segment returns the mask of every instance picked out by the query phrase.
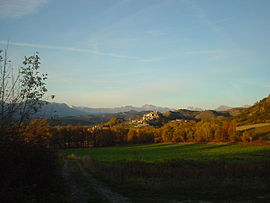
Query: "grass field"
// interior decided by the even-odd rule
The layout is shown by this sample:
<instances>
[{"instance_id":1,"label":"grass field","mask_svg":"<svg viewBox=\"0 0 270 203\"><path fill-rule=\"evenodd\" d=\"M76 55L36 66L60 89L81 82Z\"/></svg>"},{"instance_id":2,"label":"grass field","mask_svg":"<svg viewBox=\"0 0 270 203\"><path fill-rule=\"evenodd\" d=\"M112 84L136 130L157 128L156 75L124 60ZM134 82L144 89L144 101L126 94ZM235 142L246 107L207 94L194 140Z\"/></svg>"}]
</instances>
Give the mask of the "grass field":
<instances>
[{"instance_id":1,"label":"grass field","mask_svg":"<svg viewBox=\"0 0 270 203\"><path fill-rule=\"evenodd\" d=\"M70 149L61 150L60 153L64 155L73 155L77 157L88 156L96 160L109 162L113 161L126 159L127 160L139 160L149 162L159 161L171 159L178 159L199 161L216 160L234 160L238 161L243 160L249 161L260 160L270 160L270 145L262 146L243 145L229 144L144 144L140 145L118 146L111 147Z\"/></svg>"},{"instance_id":2,"label":"grass field","mask_svg":"<svg viewBox=\"0 0 270 203\"><path fill-rule=\"evenodd\" d=\"M132 202L163 202L186 201L224 201L233 202L235 201L270 202L270 196L269 190L270 184L270 177L269 173L270 165L270 145L262 146L227 144L143 144L141 145L135 145L79 149L68 149L59 151L71 163L75 161L81 164L85 171L86 171L103 184L105 188L109 188L115 193L122 195ZM85 180L88 178L83 176L82 170L71 168L71 172L76 175L74 180L78 180L77 185L89 192L89 197L102 199L105 196L99 193L92 194L95 188L95 184L85 186ZM86 189L91 186L93 189Z\"/></svg>"}]
</instances>

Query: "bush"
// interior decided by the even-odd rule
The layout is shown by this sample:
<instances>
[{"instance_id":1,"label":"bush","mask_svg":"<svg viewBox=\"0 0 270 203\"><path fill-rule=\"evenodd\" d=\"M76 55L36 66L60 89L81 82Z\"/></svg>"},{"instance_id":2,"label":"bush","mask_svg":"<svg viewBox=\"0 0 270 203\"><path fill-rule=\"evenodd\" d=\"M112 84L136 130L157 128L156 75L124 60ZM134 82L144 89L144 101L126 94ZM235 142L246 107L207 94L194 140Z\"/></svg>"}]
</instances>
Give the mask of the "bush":
<instances>
[{"instance_id":1,"label":"bush","mask_svg":"<svg viewBox=\"0 0 270 203\"><path fill-rule=\"evenodd\" d=\"M50 200L56 191L55 184L60 178L57 168L56 156L53 152L44 147L30 143L25 143L20 141L16 141L5 138L1 138L0 141L0 202L44 202Z\"/></svg>"}]
</instances>

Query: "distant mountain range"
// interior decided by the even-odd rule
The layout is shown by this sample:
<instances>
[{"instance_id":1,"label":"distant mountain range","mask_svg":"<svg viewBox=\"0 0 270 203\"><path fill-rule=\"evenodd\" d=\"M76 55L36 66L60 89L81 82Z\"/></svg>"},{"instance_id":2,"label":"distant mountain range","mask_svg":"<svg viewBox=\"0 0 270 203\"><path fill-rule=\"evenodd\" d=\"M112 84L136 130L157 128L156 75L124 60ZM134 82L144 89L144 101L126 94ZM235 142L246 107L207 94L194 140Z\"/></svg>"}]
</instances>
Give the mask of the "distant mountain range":
<instances>
[{"instance_id":1,"label":"distant mountain range","mask_svg":"<svg viewBox=\"0 0 270 203\"><path fill-rule=\"evenodd\" d=\"M203 111L204 109L198 107L194 107L190 106L186 108L187 110L194 111Z\"/></svg>"},{"instance_id":2,"label":"distant mountain range","mask_svg":"<svg viewBox=\"0 0 270 203\"><path fill-rule=\"evenodd\" d=\"M219 106L219 107L214 110L216 111L226 111L233 108L234 107L230 107L225 105L223 105Z\"/></svg>"},{"instance_id":3,"label":"distant mountain range","mask_svg":"<svg viewBox=\"0 0 270 203\"><path fill-rule=\"evenodd\" d=\"M109 108L92 108L88 107L70 106L64 103L59 103L51 102L53 103L48 103L48 105L44 105L35 116L36 117L48 118L53 117L59 117L80 116L92 115L105 114L114 114L132 111L141 112L153 111L157 111L162 113L170 111L175 111L175 109L164 107L155 106L155 105L146 104L140 107L135 107L130 105L121 107ZM228 106L222 105L213 110L220 112L221 111L227 111L234 108ZM203 109L198 107L194 107L189 106L185 109L187 110L200 112L205 110ZM249 106L246 106L242 108L246 108Z\"/></svg>"},{"instance_id":4,"label":"distant mountain range","mask_svg":"<svg viewBox=\"0 0 270 203\"><path fill-rule=\"evenodd\" d=\"M214 119L218 117L230 117L240 123L246 124L247 123L270 122L270 96L263 99L250 107L246 105L241 107L233 108L223 105L214 110L204 110L200 108L192 107L188 107L188 109L177 109L177 110L164 107L160 107L152 105L144 105L141 107L127 106L112 108L95 108L71 106L64 103L50 103L42 107L42 108L34 117L53 118L49 120L52 125L78 125L91 126L107 122L113 118L123 119L123 121L130 122L134 124L145 124L145 116L155 114L159 115L157 119L152 119L147 123L151 125L158 126L162 124L173 121L177 122L179 121L192 120L196 121Z\"/></svg>"},{"instance_id":5,"label":"distant mountain range","mask_svg":"<svg viewBox=\"0 0 270 203\"><path fill-rule=\"evenodd\" d=\"M227 111L231 109L233 109L236 107L232 107L224 105L221 105L215 109L210 109L208 110L221 111ZM190 106L186 108L187 110L196 111L204 111L204 109L197 107L190 107ZM241 107L237 107L240 108L247 108L251 106L249 105L244 105Z\"/></svg>"},{"instance_id":6,"label":"distant mountain range","mask_svg":"<svg viewBox=\"0 0 270 203\"><path fill-rule=\"evenodd\" d=\"M72 106L72 108L77 110L85 112L91 114L97 114L112 113L116 113L132 111L138 111L136 112L145 111L153 111L166 112L172 110L172 109L166 107L162 107L146 104L140 107L128 106L127 106L111 108L96 108L82 107Z\"/></svg>"},{"instance_id":7,"label":"distant mountain range","mask_svg":"<svg viewBox=\"0 0 270 203\"><path fill-rule=\"evenodd\" d=\"M52 102L54 103L49 103L46 105L42 106L42 108L36 113L34 117L48 118L53 117L61 117L74 116L82 115L86 115L90 114L86 112L75 108L71 107L64 103L56 103Z\"/></svg>"},{"instance_id":8,"label":"distant mountain range","mask_svg":"<svg viewBox=\"0 0 270 203\"><path fill-rule=\"evenodd\" d=\"M94 108L70 106L64 103L50 103L42 107L42 108L34 117L49 118L50 123L54 125L80 125L91 126L107 122L113 118L119 118L131 123L133 119L140 124L144 123L145 115L151 115L155 113L159 115L159 119L150 120L149 124L158 126L167 122L183 120L196 120L194 121L214 119L218 117L229 117L234 120L239 124L261 123L270 122L270 94L269 96L257 102L251 106L246 105L241 107L234 108L222 105L214 110L204 110L200 108L192 107L188 107L188 109L172 109L165 107L160 107L152 105L144 105L141 107L127 106L112 108Z\"/></svg>"},{"instance_id":9,"label":"distant mountain range","mask_svg":"<svg viewBox=\"0 0 270 203\"><path fill-rule=\"evenodd\" d=\"M127 106L112 108L92 108L88 107L68 106L67 104L63 103L57 103L53 102L46 105L45 105L36 113L35 117L49 118L50 117L58 117L79 116L91 115L102 114L111 114L127 112L131 111L142 112L153 111L166 112L174 109L171 109L166 107L162 107L146 104L141 107Z\"/></svg>"}]
</instances>

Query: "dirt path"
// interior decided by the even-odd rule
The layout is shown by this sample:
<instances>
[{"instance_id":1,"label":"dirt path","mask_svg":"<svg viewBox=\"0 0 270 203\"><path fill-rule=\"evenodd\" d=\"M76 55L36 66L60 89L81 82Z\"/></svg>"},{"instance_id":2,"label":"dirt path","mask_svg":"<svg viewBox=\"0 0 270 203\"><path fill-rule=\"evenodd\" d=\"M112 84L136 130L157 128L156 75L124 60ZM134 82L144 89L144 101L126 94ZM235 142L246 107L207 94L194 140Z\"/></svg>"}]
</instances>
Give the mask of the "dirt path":
<instances>
[{"instance_id":1,"label":"dirt path","mask_svg":"<svg viewBox=\"0 0 270 203\"><path fill-rule=\"evenodd\" d=\"M80 172L86 179L93 188L95 188L96 192L99 193L102 198L106 201L114 203L120 203L129 202L128 198L125 197L119 194L114 192L109 188L96 179L89 173L83 168L79 161L75 160L76 163ZM72 202L88 202L89 194L87 194L81 186L77 184L73 181L69 171L68 164L69 160L64 160L63 172L63 176L67 178L71 183L72 197Z\"/></svg>"},{"instance_id":2,"label":"dirt path","mask_svg":"<svg viewBox=\"0 0 270 203\"><path fill-rule=\"evenodd\" d=\"M71 192L71 202L78 203L78 202L83 203L87 203L89 198L89 195L84 191L82 187L75 182L70 173L68 166L69 162L68 160L64 160L64 165L62 171L62 173L64 177L68 182L70 184Z\"/></svg>"},{"instance_id":3,"label":"dirt path","mask_svg":"<svg viewBox=\"0 0 270 203\"><path fill-rule=\"evenodd\" d=\"M127 198L117 193L111 191L111 189L105 186L100 182L96 179L84 169L78 161L76 161L77 164L80 169L80 170L85 177L87 177L88 182L94 186L99 194L101 194L104 199L110 202L117 203L129 202Z\"/></svg>"}]
</instances>

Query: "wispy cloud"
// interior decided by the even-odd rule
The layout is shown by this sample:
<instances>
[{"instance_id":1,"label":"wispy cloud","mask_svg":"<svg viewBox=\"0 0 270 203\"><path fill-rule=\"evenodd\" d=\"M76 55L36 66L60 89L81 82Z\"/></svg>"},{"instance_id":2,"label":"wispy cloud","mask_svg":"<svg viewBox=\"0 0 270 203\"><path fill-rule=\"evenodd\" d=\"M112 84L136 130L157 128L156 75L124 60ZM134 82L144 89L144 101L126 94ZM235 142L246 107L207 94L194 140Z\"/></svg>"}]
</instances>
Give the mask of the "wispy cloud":
<instances>
[{"instance_id":1,"label":"wispy cloud","mask_svg":"<svg viewBox=\"0 0 270 203\"><path fill-rule=\"evenodd\" d=\"M213 50L198 50L188 51L184 52L184 54L191 55L209 55L217 57L223 57L227 56L227 52L225 50L221 49L215 49Z\"/></svg>"},{"instance_id":2,"label":"wispy cloud","mask_svg":"<svg viewBox=\"0 0 270 203\"><path fill-rule=\"evenodd\" d=\"M48 0L0 0L0 18L18 18L31 13L35 12L44 4L48 2Z\"/></svg>"},{"instance_id":3,"label":"wispy cloud","mask_svg":"<svg viewBox=\"0 0 270 203\"><path fill-rule=\"evenodd\" d=\"M66 51L78 52L87 53L92 55L103 56L119 58L136 60L140 62L144 62L148 63L157 62L170 59L179 57L183 55L207 55L216 58L221 58L228 57L228 53L227 51L222 49L208 50L198 50L175 52L165 55L158 57L146 58L134 56L123 55L115 53L104 52L88 49L79 48L70 46L58 46L39 44L20 42L19 42L0 40L0 44L5 45L9 44L9 45L25 47L30 47L38 49L48 49Z\"/></svg>"},{"instance_id":4,"label":"wispy cloud","mask_svg":"<svg viewBox=\"0 0 270 203\"><path fill-rule=\"evenodd\" d=\"M194 10L195 14L201 21L202 22L208 26L208 27L216 32L221 34L225 34L225 33L221 26L217 25L219 24L228 21L232 19L232 17L223 18L215 21L211 19L210 19L205 10L198 5L195 1L191 0L181 0L184 2L188 5Z\"/></svg>"},{"instance_id":5,"label":"wispy cloud","mask_svg":"<svg viewBox=\"0 0 270 203\"><path fill-rule=\"evenodd\" d=\"M116 35L118 36L121 34L121 30L126 29L128 29L131 24L136 21L141 20L142 16L144 16L146 22L149 14L150 13L155 10L160 9L170 2L170 0L154 1L148 5L146 6L140 6L135 9L130 12L126 13L125 15L120 18L113 18L111 17L115 15L115 13L119 13L119 9L120 9L127 5L132 6L132 4L129 4L136 1L128 0L123 0L104 11L100 17L103 21L107 21L111 23L107 26L102 27L95 32L91 34L90 39L94 38L98 38L105 39L109 34L111 38L112 37ZM162 31L152 30L148 34L156 35L154 34L164 34L160 32ZM135 41L131 41L132 43Z\"/></svg>"},{"instance_id":6,"label":"wispy cloud","mask_svg":"<svg viewBox=\"0 0 270 203\"><path fill-rule=\"evenodd\" d=\"M227 51L223 49L215 49L211 50L191 50L175 52L170 53L161 57L157 57L141 59L140 61L143 62L151 63L152 62L157 62L165 60L173 59L174 58L178 58L185 55L190 56L201 56L199 55L210 57L213 59L218 59L222 58L227 57L229 56Z\"/></svg>"},{"instance_id":7,"label":"wispy cloud","mask_svg":"<svg viewBox=\"0 0 270 203\"><path fill-rule=\"evenodd\" d=\"M130 49L136 47L137 43L140 40L134 37L129 37L111 36L107 36L101 34L91 38L84 43L85 44L91 49L98 51L99 50L103 50L110 49L119 50L125 51Z\"/></svg>"},{"instance_id":8,"label":"wispy cloud","mask_svg":"<svg viewBox=\"0 0 270 203\"><path fill-rule=\"evenodd\" d=\"M17 42L0 40L0 44L4 44L5 45L7 44L17 46L28 47L46 49L50 49L59 50L70 51L87 53L95 55L104 56L114 57L118 58L131 59L139 59L139 58L134 56L130 56L122 55L114 53L109 53L92 50L66 46L58 46L46 45L29 43L21 42Z\"/></svg>"}]
</instances>

